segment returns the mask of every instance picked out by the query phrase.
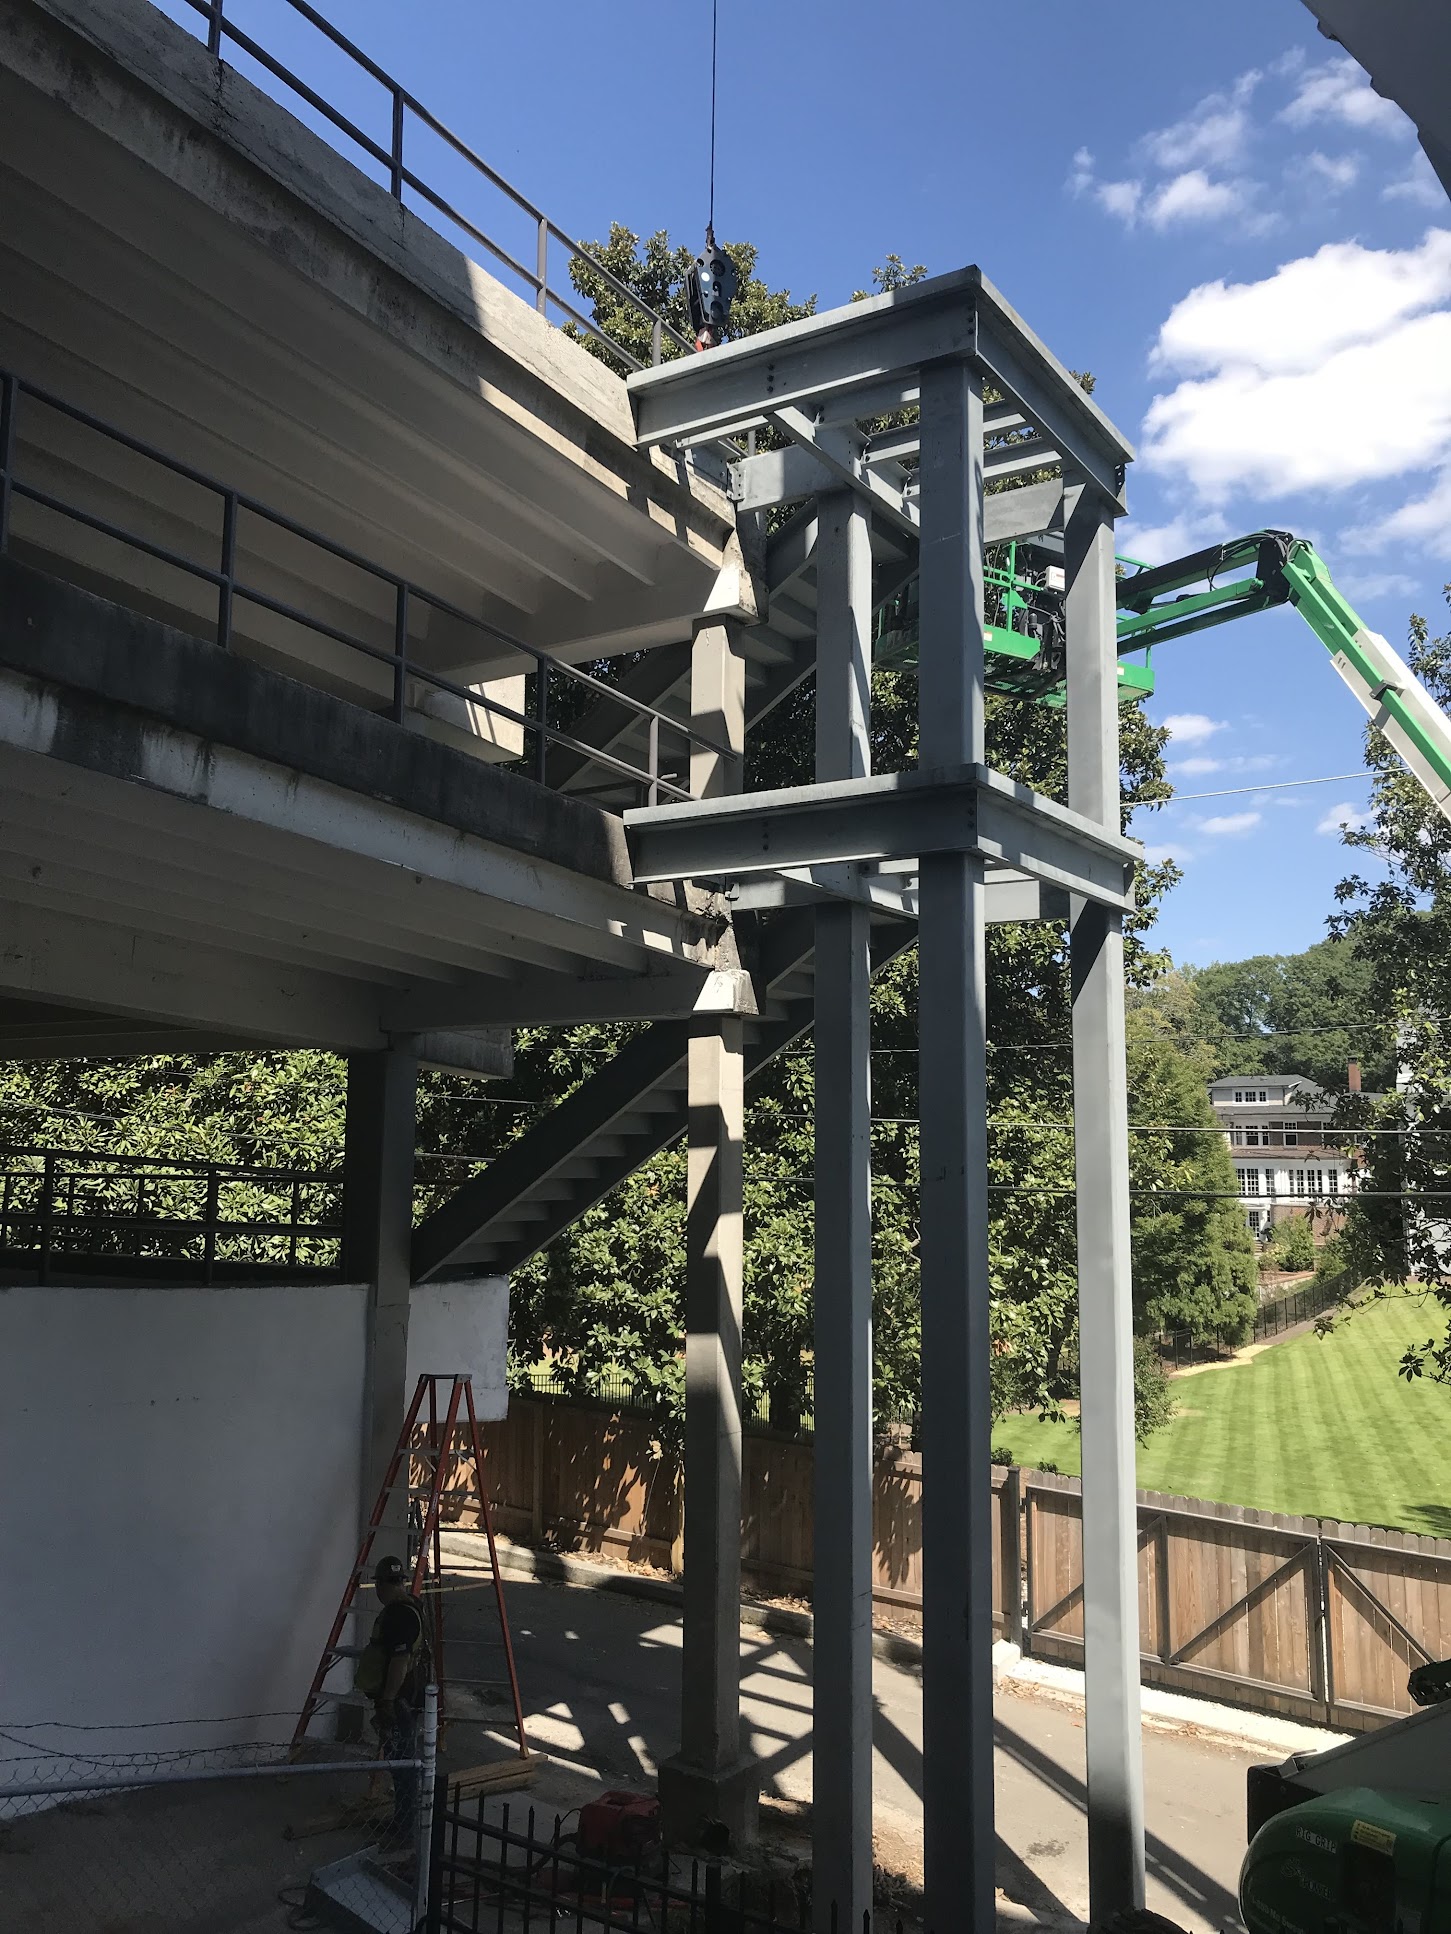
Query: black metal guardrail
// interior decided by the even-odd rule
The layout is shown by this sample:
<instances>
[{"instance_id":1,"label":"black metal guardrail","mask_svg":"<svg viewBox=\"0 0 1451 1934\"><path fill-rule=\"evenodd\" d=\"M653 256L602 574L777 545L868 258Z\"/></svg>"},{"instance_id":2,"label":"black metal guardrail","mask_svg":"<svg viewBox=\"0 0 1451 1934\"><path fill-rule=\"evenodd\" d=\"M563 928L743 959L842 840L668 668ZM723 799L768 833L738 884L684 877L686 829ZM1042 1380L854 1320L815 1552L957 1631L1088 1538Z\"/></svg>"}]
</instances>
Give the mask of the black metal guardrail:
<instances>
[{"instance_id":1,"label":"black metal guardrail","mask_svg":"<svg viewBox=\"0 0 1451 1934\"><path fill-rule=\"evenodd\" d=\"M408 189L464 232L533 291L536 309L547 317L554 308L634 371L645 366L623 345L605 332L550 283L550 243L558 244L571 260L580 262L650 326L652 364L659 364L666 337L686 352L695 345L672 326L445 125L429 109L305 0L283 2L387 92L391 109L391 134L386 145L366 132L225 13L225 0L185 0L185 4L204 19L207 50L219 60L227 42L242 50L387 172L389 192L401 204ZM535 226L535 264L533 269L479 227L409 167L405 158L405 130L412 115Z\"/></svg>"},{"instance_id":2,"label":"black metal guardrail","mask_svg":"<svg viewBox=\"0 0 1451 1934\"><path fill-rule=\"evenodd\" d=\"M254 605L393 669L393 691L388 715L399 724L405 719L408 682L418 680L533 734L531 777L546 784L549 746L562 746L638 786L643 805L690 798L689 790L661 774L661 732L685 747L700 747L731 758L730 749L691 726L518 638L253 498L11 372L0 370L0 556L10 549L13 500L32 502L214 587L218 598L214 641L224 651L233 645L234 609L239 602ZM23 399L53 411L181 478L217 499L220 509L220 542L216 565L192 558L61 498L17 475L18 421ZM395 644L385 650L246 581L238 572L238 527L242 516L254 517L370 576L392 594ZM418 663L409 651L409 625L415 607L431 608L534 663L534 710L521 711ZM641 768L550 723L552 679L647 720L647 766Z\"/></svg>"},{"instance_id":3,"label":"black metal guardrail","mask_svg":"<svg viewBox=\"0 0 1451 1934\"><path fill-rule=\"evenodd\" d=\"M184 1264L207 1284L230 1265L265 1266L293 1271L338 1268L342 1228L342 1178L340 1173L268 1168L212 1161L137 1157L54 1148L0 1147L0 1259L8 1269L33 1267L40 1282L74 1262L152 1259Z\"/></svg>"},{"instance_id":4,"label":"black metal guardrail","mask_svg":"<svg viewBox=\"0 0 1451 1934\"><path fill-rule=\"evenodd\" d=\"M451 1795L448 1776L440 1774L435 1787L431 1826L426 1934L491 1934L508 1926L528 1931L535 1920L544 1929L564 1925L634 1934L801 1934L823 1922L814 1915L809 1889L774 1874L662 1847L652 1822L640 1817L624 1819L614 1831L585 1830L582 1822L568 1831L558 1815L547 1828L531 1806L523 1814L504 1803L499 1819L488 1818L485 1796L463 1801ZM840 1926L841 1934L903 1934L902 1918L883 1911L865 1913L861 1928ZM825 1918L830 1934L837 1934L840 1917L833 1901Z\"/></svg>"}]
</instances>

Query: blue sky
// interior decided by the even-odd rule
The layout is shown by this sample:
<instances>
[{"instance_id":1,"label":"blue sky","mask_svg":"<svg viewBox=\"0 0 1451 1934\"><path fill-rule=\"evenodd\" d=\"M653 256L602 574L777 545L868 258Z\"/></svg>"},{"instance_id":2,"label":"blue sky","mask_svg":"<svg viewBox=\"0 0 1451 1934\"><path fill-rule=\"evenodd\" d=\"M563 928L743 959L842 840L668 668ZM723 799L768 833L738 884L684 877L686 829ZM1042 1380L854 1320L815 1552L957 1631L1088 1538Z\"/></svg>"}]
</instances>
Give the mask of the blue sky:
<instances>
[{"instance_id":1,"label":"blue sky","mask_svg":"<svg viewBox=\"0 0 1451 1934\"><path fill-rule=\"evenodd\" d=\"M1155 560L1269 524L1312 537L1367 621L1401 647L1410 611L1442 618L1441 584L1451 575L1451 210L1397 109L1379 100L1297 0L1123 0L1098 8L1056 0L1022 11L950 0L721 0L717 231L758 244L766 279L829 307L848 298L890 250L938 272L976 261L1067 363L1096 372L1098 399L1138 448L1121 548ZM612 0L608 7L505 7L474 0L332 0L337 22L568 231L589 239L615 221L696 240L707 210L709 0ZM1281 611L1162 649L1152 717L1176 722L1172 773L1187 798L1135 826L1153 848L1174 852L1186 876L1165 907L1159 935L1179 959L1199 962L1302 947L1321 936L1335 881L1350 867L1335 825L1365 809L1365 782L1231 794L1229 789L1362 771L1360 712L1300 619ZM386 141L382 94L348 73L282 0L228 0L228 11ZM445 155L418 144L418 172L466 193ZM524 253L527 238L476 197L464 207Z\"/></svg>"}]
</instances>

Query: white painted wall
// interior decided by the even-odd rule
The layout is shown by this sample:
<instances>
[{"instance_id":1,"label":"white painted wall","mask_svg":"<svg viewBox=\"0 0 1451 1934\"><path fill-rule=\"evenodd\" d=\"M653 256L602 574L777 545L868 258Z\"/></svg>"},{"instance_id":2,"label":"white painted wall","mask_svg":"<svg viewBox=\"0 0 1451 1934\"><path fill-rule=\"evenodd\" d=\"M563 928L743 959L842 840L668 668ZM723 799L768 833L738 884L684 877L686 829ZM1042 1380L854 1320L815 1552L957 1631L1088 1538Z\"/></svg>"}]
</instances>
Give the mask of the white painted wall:
<instances>
[{"instance_id":1,"label":"white painted wall","mask_svg":"<svg viewBox=\"0 0 1451 1934\"><path fill-rule=\"evenodd\" d=\"M367 1291L357 1286L253 1285L208 1288L0 1287L0 1727L22 1725L35 1747L112 1751L288 1738L357 1549ZM498 1279L419 1289L409 1371L470 1369L481 1417L503 1416L507 1284ZM76 1726L117 1728L109 1735L75 1733Z\"/></svg>"},{"instance_id":2,"label":"white painted wall","mask_svg":"<svg viewBox=\"0 0 1451 1934\"><path fill-rule=\"evenodd\" d=\"M508 1279L497 1277L415 1285L411 1296L408 1362L410 1387L421 1374L471 1373L475 1406L480 1422L503 1419L507 1409L506 1367L508 1322Z\"/></svg>"}]
</instances>

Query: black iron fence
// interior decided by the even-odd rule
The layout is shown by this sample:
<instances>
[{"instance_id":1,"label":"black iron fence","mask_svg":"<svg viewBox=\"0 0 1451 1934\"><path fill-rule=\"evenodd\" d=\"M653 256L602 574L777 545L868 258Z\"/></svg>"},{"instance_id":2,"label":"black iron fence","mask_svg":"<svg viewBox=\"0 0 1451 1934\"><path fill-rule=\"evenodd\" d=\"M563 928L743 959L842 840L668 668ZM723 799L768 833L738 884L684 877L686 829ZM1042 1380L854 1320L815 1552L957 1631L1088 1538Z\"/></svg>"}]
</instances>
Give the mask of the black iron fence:
<instances>
[{"instance_id":1,"label":"black iron fence","mask_svg":"<svg viewBox=\"0 0 1451 1934\"><path fill-rule=\"evenodd\" d=\"M184 4L204 19L207 49L218 59L229 44L251 58L380 169L393 198L403 205L409 193L456 227L519 283L543 316L563 319L597 343L628 370L643 368L643 362L575 305L573 283L568 297L551 277L551 253L587 267L590 281L605 288L649 330L651 364L660 363L666 338L681 350L692 351L693 343L664 319L491 166L400 83L305 0L284 0L284 4L384 91L390 130L386 142L370 134L242 27L226 10L226 0L184 0ZM470 180L491 190L506 220L520 221L533 255L533 265L486 230L410 166L405 150L406 133L414 123L468 170Z\"/></svg>"},{"instance_id":2,"label":"black iron fence","mask_svg":"<svg viewBox=\"0 0 1451 1934\"><path fill-rule=\"evenodd\" d=\"M530 744L523 762L536 782L546 784L549 748L560 745L635 786L642 805L690 798L689 790L661 769L668 747L673 769L686 778L692 746L733 757L726 745L575 666L566 664L297 521L12 373L0 370L0 556L11 548L15 500L35 504L214 588L216 596L215 643L224 650L234 645L236 606L248 604L390 669L392 692L386 714L401 725L408 709L410 683L427 685L527 734ZM192 556L113 522L28 480L18 472L19 426L22 403L50 411L186 481L214 501L219 529L215 562ZM392 612L392 646L386 649L297 606L243 576L239 563L247 520L300 541L360 572L381 589ZM532 688L526 710L516 709L485 689L463 685L417 661L411 646L411 632L424 610L436 611L518 657ZM580 711L585 701L606 702L646 722L647 764L642 766L582 741L551 721L567 711ZM48 425L41 423L32 441L38 450L49 448ZM298 660L294 675L306 678L309 669Z\"/></svg>"},{"instance_id":3,"label":"black iron fence","mask_svg":"<svg viewBox=\"0 0 1451 1934\"><path fill-rule=\"evenodd\" d=\"M32 1270L41 1283L58 1271L143 1260L170 1264L206 1283L230 1272L335 1270L339 1266L342 1216L341 1173L262 1168L230 1163L135 1157L60 1149L0 1147L0 1262L9 1270Z\"/></svg>"},{"instance_id":4,"label":"black iron fence","mask_svg":"<svg viewBox=\"0 0 1451 1934\"><path fill-rule=\"evenodd\" d=\"M1228 1328L1208 1333L1183 1331L1160 1333L1153 1340L1166 1367L1175 1369L1224 1357L1249 1344L1273 1340L1298 1324L1324 1313L1345 1293L1346 1280L1339 1276L1315 1280L1285 1295L1265 1301L1259 1306L1250 1332Z\"/></svg>"},{"instance_id":5,"label":"black iron fence","mask_svg":"<svg viewBox=\"0 0 1451 1934\"><path fill-rule=\"evenodd\" d=\"M484 1797L459 1804L449 1796L447 1776L440 1776L434 1793L428 1934L483 1934L505 1928L555 1927L567 1921L575 1926L661 1934L672 1928L687 1934L803 1934L812 1923L812 1898L804 1873L788 1877L686 1853L673 1853L655 1839L648 1814L622 1820L617 1833L597 1838L578 1823L569 1831L560 1817L544 1828L531 1807L522 1819L506 1804L494 1818ZM892 1929L892 1918L878 1914L878 1929ZM863 1934L870 1934L873 1916L863 1917ZM834 1907L828 1925L838 1927Z\"/></svg>"}]
</instances>

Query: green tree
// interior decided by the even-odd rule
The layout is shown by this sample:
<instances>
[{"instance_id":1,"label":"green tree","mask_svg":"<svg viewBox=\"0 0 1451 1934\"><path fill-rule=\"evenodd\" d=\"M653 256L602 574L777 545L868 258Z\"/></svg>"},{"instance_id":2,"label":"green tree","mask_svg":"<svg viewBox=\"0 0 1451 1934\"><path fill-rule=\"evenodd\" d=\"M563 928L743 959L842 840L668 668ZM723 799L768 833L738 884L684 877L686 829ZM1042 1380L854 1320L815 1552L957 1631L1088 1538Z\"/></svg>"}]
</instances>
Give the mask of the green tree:
<instances>
[{"instance_id":1,"label":"green tree","mask_svg":"<svg viewBox=\"0 0 1451 1934\"><path fill-rule=\"evenodd\" d=\"M1346 846L1374 853L1387 867L1387 877L1374 883L1355 875L1340 882L1332 932L1350 942L1371 975L1376 1002L1399 1066L1397 1085L1378 1102L1351 1095L1342 1103L1336 1121L1360 1140L1361 1186L1349 1208L1342 1244L1349 1280L1381 1288L1415 1279L1428 1288L1428 1319L1437 1318L1437 1332L1402 1358L1401 1372L1451 1382L1451 1340L1446 1327L1451 1301L1451 940L1451 827L1378 732L1366 728L1366 758L1374 773L1370 825L1341 835ZM1425 618L1410 618L1408 655L1412 668L1438 705L1451 708L1451 631L1434 637Z\"/></svg>"},{"instance_id":2,"label":"green tree","mask_svg":"<svg viewBox=\"0 0 1451 1934\"><path fill-rule=\"evenodd\" d=\"M1372 966L1346 938L1332 937L1294 954L1263 954L1239 961L1177 970L1174 986L1156 990L1154 998L1173 1008L1185 1027L1214 1048L1211 1075L1273 1073L1301 1074L1332 1094L1346 1088L1348 1061L1360 1060L1366 1086L1383 1089L1394 1079L1394 1042L1376 1006Z\"/></svg>"},{"instance_id":3,"label":"green tree","mask_svg":"<svg viewBox=\"0 0 1451 1934\"><path fill-rule=\"evenodd\" d=\"M1277 1266L1287 1271L1312 1271L1316 1265L1316 1247L1312 1230L1306 1215L1296 1214L1285 1218L1273 1225L1270 1237L1270 1252Z\"/></svg>"}]
</instances>

